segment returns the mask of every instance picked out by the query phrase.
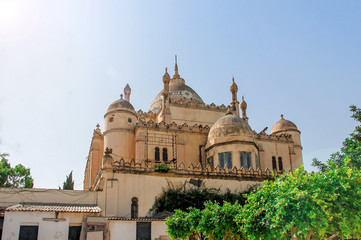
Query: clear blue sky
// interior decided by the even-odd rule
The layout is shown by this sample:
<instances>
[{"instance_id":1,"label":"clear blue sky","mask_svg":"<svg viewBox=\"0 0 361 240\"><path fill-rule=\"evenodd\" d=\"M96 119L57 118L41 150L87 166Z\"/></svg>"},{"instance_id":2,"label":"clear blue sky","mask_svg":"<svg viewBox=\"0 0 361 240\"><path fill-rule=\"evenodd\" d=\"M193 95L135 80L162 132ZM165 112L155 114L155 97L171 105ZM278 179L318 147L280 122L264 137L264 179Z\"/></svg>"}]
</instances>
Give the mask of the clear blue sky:
<instances>
[{"instance_id":1,"label":"clear blue sky","mask_svg":"<svg viewBox=\"0 0 361 240\"><path fill-rule=\"evenodd\" d=\"M249 123L254 130L260 131L267 125L270 129L282 113L296 124L302 133L303 155L306 169L312 170L310 164L313 156L326 160L329 154L339 149L343 140L354 130L355 123L350 117L348 106L352 104L361 106L361 1L288 1L195 1L191 0L175 1L168 0L160 1L78 0L0 0L0 152L10 153L10 163L15 164L20 162L30 168L35 181L35 187L55 188L63 183L67 174L73 169L77 189L82 188L85 165L93 130L98 122L103 128L103 117L109 104L118 99L127 82L132 88L131 102L136 109L147 110L155 96L162 88L162 76L166 66L173 71L174 55L178 55L180 73L188 85L198 92L206 103L229 104L231 100L229 88L233 74L239 87L239 95L244 95L248 105Z\"/></svg>"}]
</instances>

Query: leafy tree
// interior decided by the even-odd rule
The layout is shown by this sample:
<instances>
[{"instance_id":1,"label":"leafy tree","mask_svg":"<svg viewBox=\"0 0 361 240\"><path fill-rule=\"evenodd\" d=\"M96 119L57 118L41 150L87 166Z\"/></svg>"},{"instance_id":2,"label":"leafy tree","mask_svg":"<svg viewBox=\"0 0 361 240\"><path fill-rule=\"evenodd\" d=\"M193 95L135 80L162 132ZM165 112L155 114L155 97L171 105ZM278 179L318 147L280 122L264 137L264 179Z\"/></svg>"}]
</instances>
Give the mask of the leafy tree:
<instances>
[{"instance_id":1,"label":"leafy tree","mask_svg":"<svg viewBox=\"0 0 361 240\"><path fill-rule=\"evenodd\" d=\"M72 176L72 172L74 171L71 171L69 175L66 176L66 180L63 184L63 190L74 190L74 182Z\"/></svg>"},{"instance_id":2,"label":"leafy tree","mask_svg":"<svg viewBox=\"0 0 361 240\"><path fill-rule=\"evenodd\" d=\"M204 238L201 233L198 232L198 227L201 217L201 211L198 209L194 208L190 208L189 207L188 212L180 210L175 210L175 212L172 217L168 217L166 220L167 230L168 235L173 239L188 239L188 237L194 238L197 239L197 237L201 239L205 239Z\"/></svg>"},{"instance_id":3,"label":"leafy tree","mask_svg":"<svg viewBox=\"0 0 361 240\"><path fill-rule=\"evenodd\" d=\"M232 204L225 202L222 206L216 202L209 202L204 203L204 209L201 210L189 207L188 212L179 210L177 210L173 216L166 219L166 223L168 227L167 232L172 239L186 239L190 237L194 239L209 239L213 240L230 239L240 239L241 233L237 230L239 229L234 219L242 207L238 203Z\"/></svg>"},{"instance_id":4,"label":"leafy tree","mask_svg":"<svg viewBox=\"0 0 361 240\"><path fill-rule=\"evenodd\" d=\"M341 166L344 162L344 160L347 156L351 159L349 165L351 167L355 167L361 170L361 125L355 127L354 132L350 134L350 136L343 141L343 146L340 151L333 154L332 153L329 162L334 162L337 166ZM361 109L356 107L355 105L350 106L350 110L352 113L352 118L357 122L361 124L361 113ZM321 171L324 171L330 166L326 163L322 162L314 157L312 165L316 167Z\"/></svg>"},{"instance_id":5,"label":"leafy tree","mask_svg":"<svg viewBox=\"0 0 361 240\"><path fill-rule=\"evenodd\" d=\"M30 174L30 169L25 167L21 164L16 165L13 169L7 159L9 155L5 153L2 154L0 154L1 159L0 164L0 187L11 188L32 188L33 186L33 179Z\"/></svg>"},{"instance_id":6,"label":"leafy tree","mask_svg":"<svg viewBox=\"0 0 361 240\"><path fill-rule=\"evenodd\" d=\"M221 205L216 202L206 202L204 210L202 210L201 215L201 219L198 227L198 231L210 239L240 239L241 235L239 228L235 220L236 216L241 212L242 206L236 202L233 204L226 202Z\"/></svg>"},{"instance_id":7,"label":"leafy tree","mask_svg":"<svg viewBox=\"0 0 361 240\"><path fill-rule=\"evenodd\" d=\"M273 182L267 181L255 193L251 193L247 199L247 203L237 217L237 222L244 233L250 239L334 239L336 236L343 239L357 238L361 238L361 191L360 187L361 181L361 173L358 169L347 167L351 161L348 157L340 167L335 162L329 162L329 166L326 171L313 174L307 173L300 169L296 170L294 174L288 173L281 176Z\"/></svg>"}]
</instances>

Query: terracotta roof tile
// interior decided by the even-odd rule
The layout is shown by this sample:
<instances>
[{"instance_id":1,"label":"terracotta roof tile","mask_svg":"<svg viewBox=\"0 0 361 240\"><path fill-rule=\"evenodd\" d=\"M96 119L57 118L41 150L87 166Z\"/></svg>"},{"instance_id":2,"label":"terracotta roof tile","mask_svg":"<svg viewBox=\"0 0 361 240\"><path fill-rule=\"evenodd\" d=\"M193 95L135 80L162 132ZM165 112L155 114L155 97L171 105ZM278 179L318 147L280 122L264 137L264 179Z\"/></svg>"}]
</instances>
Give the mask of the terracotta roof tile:
<instances>
[{"instance_id":1,"label":"terracotta roof tile","mask_svg":"<svg viewBox=\"0 0 361 240\"><path fill-rule=\"evenodd\" d=\"M70 212L89 213L99 213L102 211L99 206L86 204L68 204L46 203L21 203L16 205L6 208L6 211L30 211L51 212Z\"/></svg>"}]
</instances>

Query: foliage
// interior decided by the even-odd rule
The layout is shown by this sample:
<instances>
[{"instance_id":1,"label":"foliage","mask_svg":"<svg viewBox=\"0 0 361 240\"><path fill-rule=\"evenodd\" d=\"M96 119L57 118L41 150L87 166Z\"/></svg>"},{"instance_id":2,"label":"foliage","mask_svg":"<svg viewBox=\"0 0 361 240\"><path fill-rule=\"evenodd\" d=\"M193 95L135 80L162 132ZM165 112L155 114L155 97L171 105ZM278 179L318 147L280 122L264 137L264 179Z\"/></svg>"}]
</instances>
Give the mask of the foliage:
<instances>
[{"instance_id":1,"label":"foliage","mask_svg":"<svg viewBox=\"0 0 361 240\"><path fill-rule=\"evenodd\" d=\"M198 226L198 231L210 239L240 239L241 234L238 226L235 220L237 215L241 211L242 207L237 201L233 204L226 202L223 203L223 205L220 205L216 202L206 202L204 210L201 213L201 219Z\"/></svg>"},{"instance_id":2,"label":"foliage","mask_svg":"<svg viewBox=\"0 0 361 240\"><path fill-rule=\"evenodd\" d=\"M356 169L348 167L349 159L340 167L331 161L326 171L314 174L307 173L300 169L296 170L294 174L288 173L281 176L273 182L268 181L254 193L250 194L247 200L247 203L237 217L237 222L249 239L327 239L331 239L337 236L341 238L361 238L361 191L360 187L361 181L361 172Z\"/></svg>"},{"instance_id":3,"label":"foliage","mask_svg":"<svg viewBox=\"0 0 361 240\"><path fill-rule=\"evenodd\" d=\"M190 186L187 183L180 187L176 188L171 186L170 185L168 189L164 190L162 194L156 198L151 211L155 214L165 211L174 212L176 208L185 211L190 207L200 209L204 209L204 203L208 201L220 203L227 202L233 203L237 201L242 205L244 205L246 199L244 195L246 193L232 193L228 188L225 192L221 192L220 189L214 189L207 188L203 186L197 187Z\"/></svg>"},{"instance_id":4,"label":"foliage","mask_svg":"<svg viewBox=\"0 0 361 240\"><path fill-rule=\"evenodd\" d=\"M203 239L203 236L197 232L197 231L201 216L201 211L198 209L194 208L190 208L189 207L188 212L180 210L175 210L175 212L172 217L168 217L166 220L167 230L168 235L173 239L188 239L188 237L192 236L196 236L200 238L201 239Z\"/></svg>"},{"instance_id":5,"label":"foliage","mask_svg":"<svg viewBox=\"0 0 361 240\"><path fill-rule=\"evenodd\" d=\"M72 176L72 172L74 171L71 171L69 175L66 176L66 180L63 184L63 190L74 190L74 182Z\"/></svg>"},{"instance_id":6,"label":"foliage","mask_svg":"<svg viewBox=\"0 0 361 240\"><path fill-rule=\"evenodd\" d=\"M167 164L159 163L161 164L156 165L155 168L155 172L165 173L169 171L170 169L169 165Z\"/></svg>"},{"instance_id":7,"label":"foliage","mask_svg":"<svg viewBox=\"0 0 361 240\"><path fill-rule=\"evenodd\" d=\"M177 210L173 216L166 219L167 229L168 234L174 239L178 238L183 239L192 236L196 236L200 239L308 239L356 239L361 238L361 184L361 170L347 166L352 161L347 157L341 167L331 161L325 172L307 173L301 168L292 173L287 173L279 177L274 181L265 181L263 186L247 196L247 202L243 207L237 202L231 204L226 202L221 205L216 202L207 202L204 206L203 210L191 208L187 211Z\"/></svg>"},{"instance_id":8,"label":"foliage","mask_svg":"<svg viewBox=\"0 0 361 240\"><path fill-rule=\"evenodd\" d=\"M340 152L335 152L337 153L332 154L330 158L326 164L322 162L316 158L313 161L312 166L317 167L321 171L325 171L329 167L328 163L332 162L338 166L340 166L344 163L344 159L348 156L351 160L349 164L350 167L355 167L361 170L361 124L355 127L354 132L350 134L350 136L343 141L343 146ZM361 109L356 107L355 105L350 106L350 110L352 113L352 117L356 122L361 123Z\"/></svg>"},{"instance_id":9,"label":"foliage","mask_svg":"<svg viewBox=\"0 0 361 240\"><path fill-rule=\"evenodd\" d=\"M222 205L220 205L216 202L209 202L204 203L204 209L201 210L189 207L188 212L179 210L177 210L173 216L166 219L167 228L167 232L172 239L187 239L187 237L193 237L201 239L240 239L240 234L236 223L234 220L236 215L242 207L237 203L231 204L226 202Z\"/></svg>"},{"instance_id":10,"label":"foliage","mask_svg":"<svg viewBox=\"0 0 361 240\"><path fill-rule=\"evenodd\" d=\"M33 179L30 174L30 169L25 167L21 164L16 165L13 169L7 159L9 155L5 153L4 154L0 154L1 159L0 164L0 187L11 188L32 188L33 186Z\"/></svg>"}]
</instances>

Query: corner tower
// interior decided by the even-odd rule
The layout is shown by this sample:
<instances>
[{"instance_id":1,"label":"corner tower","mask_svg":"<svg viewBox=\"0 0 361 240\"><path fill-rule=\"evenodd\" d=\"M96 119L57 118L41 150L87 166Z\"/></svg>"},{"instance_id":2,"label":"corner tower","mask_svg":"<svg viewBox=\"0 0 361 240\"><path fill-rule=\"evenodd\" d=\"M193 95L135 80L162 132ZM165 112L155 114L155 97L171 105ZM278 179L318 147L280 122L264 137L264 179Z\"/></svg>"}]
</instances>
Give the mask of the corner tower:
<instances>
[{"instance_id":1,"label":"corner tower","mask_svg":"<svg viewBox=\"0 0 361 240\"><path fill-rule=\"evenodd\" d=\"M130 88L128 84L124 90L125 95L127 99L123 99L123 94L121 94L120 99L112 103L109 107L104 117L105 122L104 127L104 150L107 148L112 150L113 155L128 161L135 159L135 129L137 118L137 116L133 106L128 100L130 99Z\"/></svg>"}]
</instances>

